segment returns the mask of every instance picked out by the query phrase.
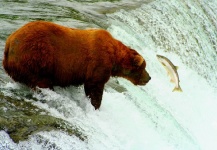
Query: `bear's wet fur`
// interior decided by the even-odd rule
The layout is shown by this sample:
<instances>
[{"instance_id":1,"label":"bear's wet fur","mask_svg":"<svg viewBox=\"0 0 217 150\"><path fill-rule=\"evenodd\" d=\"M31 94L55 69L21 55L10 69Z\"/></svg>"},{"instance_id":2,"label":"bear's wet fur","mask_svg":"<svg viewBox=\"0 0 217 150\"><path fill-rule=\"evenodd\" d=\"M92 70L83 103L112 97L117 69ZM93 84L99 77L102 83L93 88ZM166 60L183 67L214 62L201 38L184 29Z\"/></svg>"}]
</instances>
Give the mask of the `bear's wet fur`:
<instances>
[{"instance_id":1,"label":"bear's wet fur","mask_svg":"<svg viewBox=\"0 0 217 150\"><path fill-rule=\"evenodd\" d=\"M110 33L102 29L85 29L85 30L66 27L49 22L43 21L37 21L28 23L10 35L6 42L4 54L3 65L6 72L10 75L12 79L18 82L23 83L32 88L38 87L43 88L53 88L53 86L58 86L65 87L71 85L79 85L84 84L85 93L91 100L92 105L97 109L100 107L103 93L104 86L111 76L122 77L127 79L136 85L145 85L150 80L150 76L145 69L146 63L143 57L138 53L112 37Z\"/></svg>"}]
</instances>

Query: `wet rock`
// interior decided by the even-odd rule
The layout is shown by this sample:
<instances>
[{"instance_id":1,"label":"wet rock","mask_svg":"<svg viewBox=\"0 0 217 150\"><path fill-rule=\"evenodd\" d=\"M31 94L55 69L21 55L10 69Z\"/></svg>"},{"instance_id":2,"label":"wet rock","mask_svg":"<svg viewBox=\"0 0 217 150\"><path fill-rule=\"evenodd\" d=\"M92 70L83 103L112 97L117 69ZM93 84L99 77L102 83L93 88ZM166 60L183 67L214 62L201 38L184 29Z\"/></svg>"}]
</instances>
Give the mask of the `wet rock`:
<instances>
[{"instance_id":1,"label":"wet rock","mask_svg":"<svg viewBox=\"0 0 217 150\"><path fill-rule=\"evenodd\" d=\"M41 131L45 131L58 130L64 131L70 135L74 135L81 139L81 140L85 140L86 137L82 134L80 130L75 127L74 127L67 122L59 118L54 118L56 117L51 116L44 110L38 108L27 101L13 98L6 96L2 93L0 93L0 130L3 130L7 132L13 141L17 143L17 142L22 141L28 139L29 135L31 135Z\"/></svg>"}]
</instances>

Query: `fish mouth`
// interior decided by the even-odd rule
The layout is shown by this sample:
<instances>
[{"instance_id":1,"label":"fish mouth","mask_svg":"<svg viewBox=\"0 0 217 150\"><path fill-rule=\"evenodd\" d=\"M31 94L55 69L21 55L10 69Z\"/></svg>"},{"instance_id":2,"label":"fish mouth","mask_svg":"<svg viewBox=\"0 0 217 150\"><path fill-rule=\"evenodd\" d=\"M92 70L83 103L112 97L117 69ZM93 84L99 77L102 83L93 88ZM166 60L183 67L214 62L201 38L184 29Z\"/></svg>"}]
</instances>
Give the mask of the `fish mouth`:
<instances>
[{"instance_id":1,"label":"fish mouth","mask_svg":"<svg viewBox=\"0 0 217 150\"><path fill-rule=\"evenodd\" d=\"M159 55L157 54L156 56L161 58L162 56L163 55Z\"/></svg>"},{"instance_id":2,"label":"fish mouth","mask_svg":"<svg viewBox=\"0 0 217 150\"><path fill-rule=\"evenodd\" d=\"M162 58L164 57L160 55L156 55L158 60L164 59Z\"/></svg>"}]
</instances>

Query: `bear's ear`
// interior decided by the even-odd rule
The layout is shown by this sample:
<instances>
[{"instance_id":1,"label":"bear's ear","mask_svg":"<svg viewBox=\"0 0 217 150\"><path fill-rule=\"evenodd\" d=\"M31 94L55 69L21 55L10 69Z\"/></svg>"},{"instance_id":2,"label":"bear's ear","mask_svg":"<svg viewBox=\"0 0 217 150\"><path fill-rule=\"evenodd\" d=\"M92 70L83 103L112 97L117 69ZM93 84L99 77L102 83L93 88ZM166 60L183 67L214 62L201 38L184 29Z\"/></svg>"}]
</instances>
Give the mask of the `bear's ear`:
<instances>
[{"instance_id":1,"label":"bear's ear","mask_svg":"<svg viewBox=\"0 0 217 150\"><path fill-rule=\"evenodd\" d=\"M133 64L134 62L134 65L138 67L141 66L144 60L142 56L136 55L138 56L135 56L134 60Z\"/></svg>"}]
</instances>

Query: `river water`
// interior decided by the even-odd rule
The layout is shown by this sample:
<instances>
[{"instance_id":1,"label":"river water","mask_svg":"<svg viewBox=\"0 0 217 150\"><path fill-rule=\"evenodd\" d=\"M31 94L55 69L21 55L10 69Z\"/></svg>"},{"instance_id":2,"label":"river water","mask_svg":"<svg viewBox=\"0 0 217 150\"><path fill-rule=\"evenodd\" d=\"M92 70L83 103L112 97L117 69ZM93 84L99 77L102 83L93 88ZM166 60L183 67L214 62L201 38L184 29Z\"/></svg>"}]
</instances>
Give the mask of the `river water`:
<instances>
[{"instance_id":1,"label":"river water","mask_svg":"<svg viewBox=\"0 0 217 150\"><path fill-rule=\"evenodd\" d=\"M6 149L30 149L34 150L41 149L76 150L145 150L204 150L217 149L217 61L217 0L152 0L154 1L138 0L133 2L129 0L118 1L90 0L50 0L46 2L42 0L37 0L7 1L0 1L0 60L2 60L5 41L8 35L29 21L38 20L43 20L52 21L59 24L71 27L86 28L105 28L115 37L127 45L137 50L147 61L147 69L153 79L145 86L135 86L125 79L111 79L105 87L102 103L100 110L95 111L88 100L85 96L83 90L83 86L77 88L72 86L67 88L55 87L54 91L42 88L41 93L33 92L29 89L19 84L12 81L0 66L1 91L6 95L12 98L23 97L39 108L48 111L51 116L60 118L79 128L86 135L87 139L83 141L62 131L39 132L32 135L26 140L15 144L4 130L0 131L0 150ZM178 71L180 79L180 86L184 92L172 92L174 85L170 81L165 70L156 58L156 54L164 55L172 61L175 65L179 67ZM112 83L117 80L119 86L124 87L125 91L118 91ZM34 98L40 101L33 101L23 94L23 92L32 94Z\"/></svg>"}]
</instances>

